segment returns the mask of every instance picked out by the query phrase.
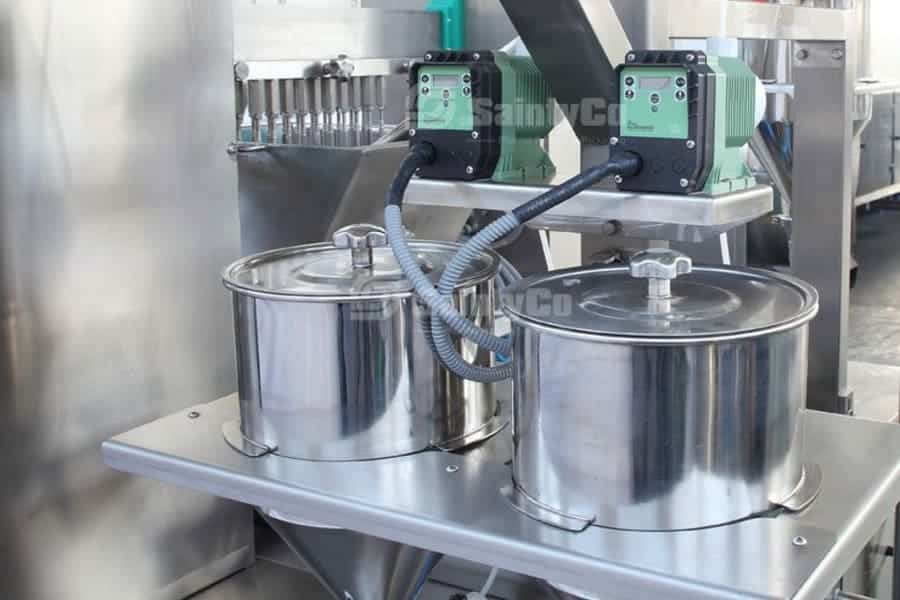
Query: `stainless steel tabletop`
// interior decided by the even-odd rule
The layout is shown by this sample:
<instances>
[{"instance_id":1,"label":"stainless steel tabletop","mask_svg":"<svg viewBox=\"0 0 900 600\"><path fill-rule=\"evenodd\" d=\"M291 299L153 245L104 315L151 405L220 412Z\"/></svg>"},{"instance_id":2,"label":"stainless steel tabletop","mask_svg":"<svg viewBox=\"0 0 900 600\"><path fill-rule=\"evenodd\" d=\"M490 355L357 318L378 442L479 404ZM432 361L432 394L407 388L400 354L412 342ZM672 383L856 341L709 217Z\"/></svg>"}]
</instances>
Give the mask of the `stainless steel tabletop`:
<instances>
[{"instance_id":1,"label":"stainless steel tabletop","mask_svg":"<svg viewBox=\"0 0 900 600\"><path fill-rule=\"evenodd\" d=\"M610 600L736 598L790 598L822 600L900 501L900 429L895 425L812 412L805 413L806 435L803 459L821 464L825 478L820 498L805 512L704 530L674 533L633 533L593 527L576 535L535 522L511 509L499 490L509 482L508 437L496 439L491 446L462 457L432 452L378 462L334 464L298 461L271 455L253 460L234 451L222 440L222 423L237 418L237 398L232 396L185 411L151 423L107 441L102 449L107 463L114 468L254 505L268 507L304 520L327 523L597 593Z\"/></svg>"}]
</instances>

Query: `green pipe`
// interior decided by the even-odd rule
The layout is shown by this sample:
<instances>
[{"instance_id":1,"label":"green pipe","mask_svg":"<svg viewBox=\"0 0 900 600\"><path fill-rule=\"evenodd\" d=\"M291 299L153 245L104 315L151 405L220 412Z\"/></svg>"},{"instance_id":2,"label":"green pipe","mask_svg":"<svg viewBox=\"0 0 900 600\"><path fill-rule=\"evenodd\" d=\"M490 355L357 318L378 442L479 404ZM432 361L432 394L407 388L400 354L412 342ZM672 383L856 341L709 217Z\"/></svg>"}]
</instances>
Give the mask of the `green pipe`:
<instances>
[{"instance_id":1,"label":"green pipe","mask_svg":"<svg viewBox=\"0 0 900 600\"><path fill-rule=\"evenodd\" d=\"M442 22L442 45L444 50L463 50L466 46L466 25L465 0L429 0L426 11L440 13Z\"/></svg>"}]
</instances>

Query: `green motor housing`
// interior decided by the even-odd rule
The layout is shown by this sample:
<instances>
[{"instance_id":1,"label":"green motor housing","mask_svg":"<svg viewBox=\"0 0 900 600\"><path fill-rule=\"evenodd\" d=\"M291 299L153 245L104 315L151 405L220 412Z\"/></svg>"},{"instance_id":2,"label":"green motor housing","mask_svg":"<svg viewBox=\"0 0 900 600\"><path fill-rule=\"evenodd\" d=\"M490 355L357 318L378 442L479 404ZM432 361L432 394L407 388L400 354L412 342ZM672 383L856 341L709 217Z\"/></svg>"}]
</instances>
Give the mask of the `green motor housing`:
<instances>
[{"instance_id":1,"label":"green motor housing","mask_svg":"<svg viewBox=\"0 0 900 600\"><path fill-rule=\"evenodd\" d=\"M647 51L630 52L624 64L619 67L620 107L618 123L613 127L614 153L628 151L639 154L645 163L639 175L623 178L618 187L623 191L681 194L702 192L715 195L742 190L757 184L745 162L743 148L751 138L757 126L757 77L747 65L737 58L708 56L700 51Z\"/></svg>"},{"instance_id":2,"label":"green motor housing","mask_svg":"<svg viewBox=\"0 0 900 600\"><path fill-rule=\"evenodd\" d=\"M414 63L410 73L411 109L410 117L411 145L427 141L436 149L436 160L419 171L419 177L452 180L478 180L489 179L500 182L551 179L555 174L555 167L541 143L553 128L554 108L549 86L531 58L514 56L498 51L432 51L427 54L425 61Z\"/></svg>"}]
</instances>

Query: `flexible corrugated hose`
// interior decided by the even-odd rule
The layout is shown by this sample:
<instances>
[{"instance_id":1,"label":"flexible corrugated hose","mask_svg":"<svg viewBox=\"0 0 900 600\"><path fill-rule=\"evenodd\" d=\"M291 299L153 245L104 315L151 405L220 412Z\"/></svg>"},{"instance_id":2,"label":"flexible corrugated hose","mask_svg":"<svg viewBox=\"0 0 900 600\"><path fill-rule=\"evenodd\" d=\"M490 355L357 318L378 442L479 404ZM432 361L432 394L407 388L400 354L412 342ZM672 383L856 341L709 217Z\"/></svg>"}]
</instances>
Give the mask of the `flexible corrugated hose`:
<instances>
[{"instance_id":1,"label":"flexible corrugated hose","mask_svg":"<svg viewBox=\"0 0 900 600\"><path fill-rule=\"evenodd\" d=\"M476 260L495 243L508 235L527 221L533 219L612 175L634 175L641 169L641 160L637 155L625 153L603 165L589 169L494 221L466 243L446 267L437 288L422 271L409 249L402 223L402 200L409 182L418 168L434 160L434 148L427 144L420 144L413 147L388 191L385 212L385 222L389 241L399 265L421 299L431 310L431 335L429 340L445 368L465 379L486 383L498 382L512 377L512 364L487 367L470 364L456 350L451 331L495 353L511 356L511 342L481 329L457 312L451 302L452 293L472 262Z\"/></svg>"}]
</instances>

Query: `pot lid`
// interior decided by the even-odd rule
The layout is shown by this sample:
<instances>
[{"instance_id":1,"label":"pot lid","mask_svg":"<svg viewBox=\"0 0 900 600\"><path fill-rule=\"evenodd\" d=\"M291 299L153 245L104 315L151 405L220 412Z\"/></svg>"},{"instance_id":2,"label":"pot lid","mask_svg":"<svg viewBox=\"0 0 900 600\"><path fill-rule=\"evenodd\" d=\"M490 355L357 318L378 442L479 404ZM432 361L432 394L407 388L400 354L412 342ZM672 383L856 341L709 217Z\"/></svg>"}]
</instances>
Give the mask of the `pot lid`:
<instances>
[{"instance_id":1,"label":"pot lid","mask_svg":"<svg viewBox=\"0 0 900 600\"><path fill-rule=\"evenodd\" d=\"M387 241L384 229L371 225L353 225L343 228L334 234L332 243L305 245L271 251L242 259L226 269L222 277L227 288L250 295L329 299L352 297L378 297L409 294L413 289L402 272ZM423 270L436 284L444 269L460 248L458 244L443 242L410 241L409 245ZM480 259L469 266L461 281L461 286L493 277L498 267L498 257L484 253Z\"/></svg>"},{"instance_id":2,"label":"pot lid","mask_svg":"<svg viewBox=\"0 0 900 600\"><path fill-rule=\"evenodd\" d=\"M687 256L673 251L656 249L636 254L629 267L601 268L584 268L548 274L525 280L505 290L502 296L503 309L512 319L572 332L609 337L644 338L701 338L738 335L800 324L813 318L818 310L818 295L810 285L790 277L767 271L726 267L694 267Z\"/></svg>"}]
</instances>

